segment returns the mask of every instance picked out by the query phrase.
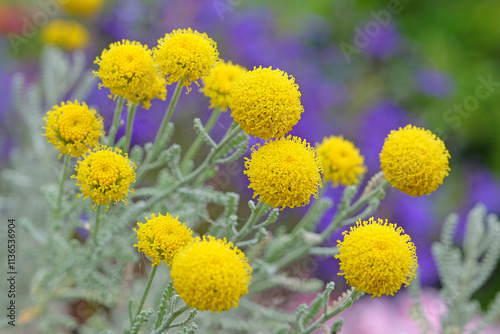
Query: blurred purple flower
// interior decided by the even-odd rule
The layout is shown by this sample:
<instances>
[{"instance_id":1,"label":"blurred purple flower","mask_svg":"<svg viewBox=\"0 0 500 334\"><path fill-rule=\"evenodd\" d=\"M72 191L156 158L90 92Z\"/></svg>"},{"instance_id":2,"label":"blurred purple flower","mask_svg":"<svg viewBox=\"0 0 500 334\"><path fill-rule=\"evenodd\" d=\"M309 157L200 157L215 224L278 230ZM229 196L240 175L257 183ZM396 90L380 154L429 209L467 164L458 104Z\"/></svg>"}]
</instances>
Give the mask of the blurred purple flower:
<instances>
[{"instance_id":1,"label":"blurred purple flower","mask_svg":"<svg viewBox=\"0 0 500 334\"><path fill-rule=\"evenodd\" d=\"M375 21L369 21L364 27L365 37L368 41L365 47L360 48L362 53L368 56L379 58L387 58L395 54L398 50L400 43L400 36L396 28L393 24L389 24L384 26ZM375 22L379 28L377 33L372 36L366 33L368 29L368 24Z\"/></svg>"},{"instance_id":2,"label":"blurred purple flower","mask_svg":"<svg viewBox=\"0 0 500 334\"><path fill-rule=\"evenodd\" d=\"M424 94L442 98L448 96L452 94L454 90L454 85L453 81L450 76L449 76L443 72L432 70L420 70L415 73L415 79L417 87Z\"/></svg>"}]
</instances>

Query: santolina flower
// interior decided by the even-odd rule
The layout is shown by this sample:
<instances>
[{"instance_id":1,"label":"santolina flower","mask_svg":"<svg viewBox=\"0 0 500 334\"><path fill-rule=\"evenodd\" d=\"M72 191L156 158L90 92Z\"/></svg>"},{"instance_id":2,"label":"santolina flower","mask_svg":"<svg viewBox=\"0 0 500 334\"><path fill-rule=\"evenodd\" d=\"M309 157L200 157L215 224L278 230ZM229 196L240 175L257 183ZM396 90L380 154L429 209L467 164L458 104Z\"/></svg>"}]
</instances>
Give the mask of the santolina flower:
<instances>
[{"instance_id":1,"label":"santolina flower","mask_svg":"<svg viewBox=\"0 0 500 334\"><path fill-rule=\"evenodd\" d=\"M230 90L229 107L232 112L232 116L237 123L241 125L242 129L248 134L267 140L280 137L284 135L291 130L294 125L298 122L304 109L300 100L301 95L293 77L278 69L266 68L259 67L242 75L239 79L235 81Z\"/></svg>"},{"instance_id":2,"label":"santolina flower","mask_svg":"<svg viewBox=\"0 0 500 334\"><path fill-rule=\"evenodd\" d=\"M246 170L243 172L248 176L250 183L248 187L254 190L253 198L258 195L260 200L274 207L291 207L302 206L308 204L312 194L316 199L318 189L321 185L321 177L320 173L322 170L321 164L317 161L315 150L304 140L300 138L288 136L287 138L282 137L278 140L266 143L257 150L253 146L250 160L247 157L245 163Z\"/></svg>"},{"instance_id":3,"label":"santolina flower","mask_svg":"<svg viewBox=\"0 0 500 334\"><path fill-rule=\"evenodd\" d=\"M84 102L80 104L76 99L75 102L62 102L60 106L57 105L52 108L43 119L46 121L46 127L42 127L47 131L43 135L47 137L47 142L53 143L56 148L60 150L61 154L67 154L76 157L81 156L98 144L99 138L104 136L102 117L96 113L94 109L88 107Z\"/></svg>"},{"instance_id":4,"label":"santolina flower","mask_svg":"<svg viewBox=\"0 0 500 334\"><path fill-rule=\"evenodd\" d=\"M99 65L99 70L94 72L94 76L98 77L102 80L102 84L99 84L99 89L103 86L109 88L112 94L116 96L120 95L127 99L131 102L136 104L143 103L143 107L147 109L150 107L150 100L156 98L165 99L166 91L166 84L163 77L159 77L151 55L152 51L147 46L135 41L122 40L124 41L114 43L109 46L109 50L103 50L101 57L96 59L95 63Z\"/></svg>"},{"instance_id":5,"label":"santolina flower","mask_svg":"<svg viewBox=\"0 0 500 334\"><path fill-rule=\"evenodd\" d=\"M337 243L339 254L335 256L340 262L340 275L344 276L348 283L357 289L372 295L372 298L379 297L383 294L392 295L399 290L402 284L409 285L412 279L416 277L417 260L416 249L409 236L405 234L403 229L395 224L391 224L379 218L376 222L373 217L366 221L359 221L348 231L343 232L344 240Z\"/></svg>"},{"instance_id":6,"label":"santolina flower","mask_svg":"<svg viewBox=\"0 0 500 334\"><path fill-rule=\"evenodd\" d=\"M201 311L207 310L212 311L227 311L238 306L239 299L248 292L248 287L252 278L251 274L252 270L244 253L231 243L211 236L203 236L203 240L197 237L195 242L181 248L173 260L172 265L171 276L174 281L174 287L186 304Z\"/></svg>"},{"instance_id":7,"label":"santolina flower","mask_svg":"<svg viewBox=\"0 0 500 334\"><path fill-rule=\"evenodd\" d=\"M62 6L66 12L76 16L91 17L97 14L101 9L105 0L67 0L65 1L58 1Z\"/></svg>"},{"instance_id":8,"label":"santolina flower","mask_svg":"<svg viewBox=\"0 0 500 334\"><path fill-rule=\"evenodd\" d=\"M394 187L411 196L420 196L424 194L429 194L438 188L443 181L444 177L449 174L449 161L450 155L442 140L438 138L428 130L412 126L408 124L404 129L394 130L390 133L386 139L380 156L381 168L387 180Z\"/></svg>"},{"instance_id":9,"label":"santolina flower","mask_svg":"<svg viewBox=\"0 0 500 334\"><path fill-rule=\"evenodd\" d=\"M131 183L135 182L135 164L128 159L128 155L123 156L121 150L117 148L107 147L103 145L95 148L86 155L84 159L79 161L76 167L77 175L71 177L77 179L76 185L80 187L82 192L79 197L83 194L85 198L90 197L95 204L100 205L107 205L113 200L115 204L122 200L127 204L126 197L129 191L134 192L133 189L129 189Z\"/></svg>"},{"instance_id":10,"label":"santolina flower","mask_svg":"<svg viewBox=\"0 0 500 334\"><path fill-rule=\"evenodd\" d=\"M41 39L42 43L55 46L68 51L72 51L86 48L89 45L90 35L87 29L76 21L60 20L54 20L48 23L41 31Z\"/></svg>"},{"instance_id":11,"label":"santolina flower","mask_svg":"<svg viewBox=\"0 0 500 334\"><path fill-rule=\"evenodd\" d=\"M353 143L345 139L341 136L331 136L324 138L321 144L317 145L316 149L318 156L318 158L322 165L325 181L331 181L335 187L340 183L345 186L356 184L359 182L361 176L366 172L366 168L364 165L364 159L362 155L360 155L359 150Z\"/></svg>"},{"instance_id":12,"label":"santolina flower","mask_svg":"<svg viewBox=\"0 0 500 334\"><path fill-rule=\"evenodd\" d=\"M169 85L183 79L183 86L189 86L198 79L209 74L213 66L219 58L219 54L216 43L204 33L200 33L189 28L175 30L158 40L158 45L153 51L153 56L162 74L166 76Z\"/></svg>"},{"instance_id":13,"label":"santolina flower","mask_svg":"<svg viewBox=\"0 0 500 334\"><path fill-rule=\"evenodd\" d=\"M200 90L206 96L210 98L210 108L217 108L222 111L226 111L228 107L229 92L233 82L239 78L243 74L247 71L244 67L234 64L230 61L226 63L224 60L219 60L209 75L202 78L203 86Z\"/></svg>"},{"instance_id":14,"label":"santolina flower","mask_svg":"<svg viewBox=\"0 0 500 334\"><path fill-rule=\"evenodd\" d=\"M193 231L185 225L178 221L178 217L174 218L168 212L166 216L159 214L157 218L153 213L150 218L145 217L147 223L137 223L140 229L134 229L137 233L138 243L133 247L138 247L138 250L151 258L153 266L158 265L163 261L170 267L174 257L180 248L194 241L192 235Z\"/></svg>"}]
</instances>

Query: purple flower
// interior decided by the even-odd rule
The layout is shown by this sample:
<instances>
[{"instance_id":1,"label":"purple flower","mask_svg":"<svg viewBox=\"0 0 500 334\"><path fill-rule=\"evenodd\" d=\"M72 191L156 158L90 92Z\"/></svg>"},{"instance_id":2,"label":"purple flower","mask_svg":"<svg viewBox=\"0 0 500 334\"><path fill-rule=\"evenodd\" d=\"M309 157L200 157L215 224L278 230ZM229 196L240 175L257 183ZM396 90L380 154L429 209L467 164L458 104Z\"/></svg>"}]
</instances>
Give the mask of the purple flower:
<instances>
[{"instance_id":1,"label":"purple flower","mask_svg":"<svg viewBox=\"0 0 500 334\"><path fill-rule=\"evenodd\" d=\"M359 47L362 53L368 56L379 58L387 58L395 54L398 50L400 43L400 35L393 24L389 24L385 26L375 20L371 20L365 24L362 29L359 29L355 36L355 43L357 38L363 38L366 44L360 44Z\"/></svg>"},{"instance_id":2,"label":"purple flower","mask_svg":"<svg viewBox=\"0 0 500 334\"><path fill-rule=\"evenodd\" d=\"M455 88L453 81L448 75L442 72L431 70L422 69L415 73L415 81L418 89L423 93L427 95L443 98L448 96L452 94Z\"/></svg>"}]
</instances>

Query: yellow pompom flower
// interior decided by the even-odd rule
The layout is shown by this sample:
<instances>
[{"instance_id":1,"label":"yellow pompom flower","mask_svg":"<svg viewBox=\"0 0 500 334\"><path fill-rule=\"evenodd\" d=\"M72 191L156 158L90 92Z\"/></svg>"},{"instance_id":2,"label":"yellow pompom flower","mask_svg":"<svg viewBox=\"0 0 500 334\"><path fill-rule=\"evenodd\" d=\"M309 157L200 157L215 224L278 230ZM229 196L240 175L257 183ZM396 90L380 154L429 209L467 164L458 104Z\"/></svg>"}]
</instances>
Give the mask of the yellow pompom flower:
<instances>
[{"instance_id":1,"label":"yellow pompom flower","mask_svg":"<svg viewBox=\"0 0 500 334\"><path fill-rule=\"evenodd\" d=\"M52 143L62 154L66 154L74 157L78 157L83 155L98 144L99 138L104 136L102 117L96 113L95 109L89 108L83 101L81 104L75 100L75 102L63 102L59 105L54 106L43 119L46 121L46 126L42 128L47 131L43 135L47 137L47 142Z\"/></svg>"},{"instance_id":2,"label":"yellow pompom flower","mask_svg":"<svg viewBox=\"0 0 500 334\"><path fill-rule=\"evenodd\" d=\"M318 155L318 158L322 165L325 181L331 181L335 187L340 183L344 186L354 185L358 183L362 175L366 172L366 168L364 165L364 157L359 153L359 149L351 142L343 138L343 136L332 136L324 138L321 144L317 144L316 150Z\"/></svg>"},{"instance_id":3,"label":"yellow pompom flower","mask_svg":"<svg viewBox=\"0 0 500 334\"><path fill-rule=\"evenodd\" d=\"M67 13L77 16L86 17L91 17L97 14L101 9L104 3L104 0L68 0L64 1L59 1L59 2Z\"/></svg>"},{"instance_id":4,"label":"yellow pompom flower","mask_svg":"<svg viewBox=\"0 0 500 334\"><path fill-rule=\"evenodd\" d=\"M403 229L395 224L391 224L379 218L376 222L373 217L366 221L359 220L349 231L343 231L344 240L337 243L339 254L335 256L340 262L340 270L343 272L338 274L344 276L348 283L357 289L372 295L372 298L379 297L383 294L388 295L394 295L400 288L402 284L409 285L412 279L416 277L415 271L418 266L417 261L416 249L409 236L405 234Z\"/></svg>"},{"instance_id":5,"label":"yellow pompom flower","mask_svg":"<svg viewBox=\"0 0 500 334\"><path fill-rule=\"evenodd\" d=\"M226 311L238 306L240 298L248 292L248 287L252 278L251 274L252 270L244 253L231 243L211 236L203 236L203 240L197 237L195 242L181 248L173 260L171 274L175 289L182 299L190 306L202 311L206 310L219 312Z\"/></svg>"},{"instance_id":6,"label":"yellow pompom flower","mask_svg":"<svg viewBox=\"0 0 500 334\"><path fill-rule=\"evenodd\" d=\"M158 41L158 45L153 51L153 57L160 71L166 77L168 85L183 80L183 86L190 86L193 81L198 85L197 80L209 74L213 66L219 58L219 54L216 43L204 33L200 33L189 28L175 30L165 36Z\"/></svg>"},{"instance_id":7,"label":"yellow pompom flower","mask_svg":"<svg viewBox=\"0 0 500 334\"><path fill-rule=\"evenodd\" d=\"M90 197L95 204L100 205L106 205L113 201L116 204L123 200L126 206L127 202L126 197L129 191L133 193L134 190L130 188L131 183L135 182L136 173L135 172L136 165L129 159L127 154L123 155L121 149L109 147L103 145L95 148L86 155L84 159L79 161L76 167L77 175L72 175L72 177L77 179L76 185L80 187L82 192L79 197L83 194L85 198Z\"/></svg>"},{"instance_id":8,"label":"yellow pompom flower","mask_svg":"<svg viewBox=\"0 0 500 334\"><path fill-rule=\"evenodd\" d=\"M311 195L317 198L318 189L322 187L320 174L322 167L319 161L317 161L315 150L304 140L300 138L288 136L287 138L282 137L278 140L266 143L257 150L253 146L250 160L247 157L245 163L246 170L243 172L248 176L250 183L248 187L254 190L254 198L258 195L260 200L276 208L294 207L309 204Z\"/></svg>"},{"instance_id":9,"label":"yellow pompom flower","mask_svg":"<svg viewBox=\"0 0 500 334\"><path fill-rule=\"evenodd\" d=\"M294 77L278 69L266 68L259 67L245 73L232 85L229 100L229 107L232 112L232 116L237 123L240 124L245 133L267 140L284 136L300 119L301 115L304 110L300 100L301 95L298 86L295 82Z\"/></svg>"},{"instance_id":10,"label":"yellow pompom flower","mask_svg":"<svg viewBox=\"0 0 500 334\"><path fill-rule=\"evenodd\" d=\"M135 41L124 40L120 42L113 43L109 46L109 50L103 50L101 57L96 59L95 63L99 65L99 70L94 72L94 76L98 77L103 81L99 85L99 89L103 86L107 87L115 97L119 95L136 104L143 103L143 107L147 110L150 106L150 100L156 98L165 99L166 91L166 83L163 77L159 77L152 58L152 52L147 46Z\"/></svg>"},{"instance_id":11,"label":"yellow pompom flower","mask_svg":"<svg viewBox=\"0 0 500 334\"><path fill-rule=\"evenodd\" d=\"M228 105L229 91L234 81L238 79L242 74L246 73L247 69L230 61L226 63L224 60L220 60L214 67L209 75L202 78L203 86L200 90L206 96L210 98L210 108L217 108L222 111L227 111Z\"/></svg>"},{"instance_id":12,"label":"yellow pompom flower","mask_svg":"<svg viewBox=\"0 0 500 334\"><path fill-rule=\"evenodd\" d=\"M71 21L58 19L50 22L41 30L41 40L43 44L55 46L67 51L71 51L84 49L88 46L90 39L90 34L84 26L75 21Z\"/></svg>"},{"instance_id":13,"label":"yellow pompom flower","mask_svg":"<svg viewBox=\"0 0 500 334\"><path fill-rule=\"evenodd\" d=\"M424 194L429 194L434 191L442 184L444 177L449 174L449 161L450 155L442 140L437 137L430 131L410 125L407 125L404 129L394 130L390 133L386 139L380 156L381 168L387 181L394 187L411 196L420 196Z\"/></svg>"},{"instance_id":14,"label":"yellow pompom flower","mask_svg":"<svg viewBox=\"0 0 500 334\"><path fill-rule=\"evenodd\" d=\"M193 231L185 225L178 221L178 217L173 217L168 212L166 216L159 214L157 218L153 213L150 218L145 217L147 223L137 223L140 229L134 229L137 233L138 243L133 247L138 247L138 250L151 258L153 266L158 265L163 261L170 267L174 257L180 248L194 241L192 235Z\"/></svg>"}]
</instances>

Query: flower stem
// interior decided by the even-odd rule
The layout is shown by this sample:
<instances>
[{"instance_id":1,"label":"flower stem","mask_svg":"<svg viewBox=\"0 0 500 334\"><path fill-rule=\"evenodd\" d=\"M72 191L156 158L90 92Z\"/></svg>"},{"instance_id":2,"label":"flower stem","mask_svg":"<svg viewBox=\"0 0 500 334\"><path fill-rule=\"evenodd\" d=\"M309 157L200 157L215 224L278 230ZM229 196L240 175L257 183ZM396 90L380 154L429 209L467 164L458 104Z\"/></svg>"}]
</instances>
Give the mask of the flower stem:
<instances>
[{"instance_id":1,"label":"flower stem","mask_svg":"<svg viewBox=\"0 0 500 334\"><path fill-rule=\"evenodd\" d=\"M250 233L252 228L259 219L261 217L271 208L270 205L266 205L265 203L260 200L259 200L255 208L251 213L251 214L244 225L238 232L238 234L234 236L234 240L231 242L235 243L239 241L243 238Z\"/></svg>"},{"instance_id":2,"label":"flower stem","mask_svg":"<svg viewBox=\"0 0 500 334\"><path fill-rule=\"evenodd\" d=\"M59 191L57 201L57 205L55 215L56 219L57 219L61 218L62 214L62 199L64 191L64 186L67 176L70 159L70 155L64 155L63 168L59 184Z\"/></svg>"},{"instance_id":3,"label":"flower stem","mask_svg":"<svg viewBox=\"0 0 500 334\"><path fill-rule=\"evenodd\" d=\"M191 146L188 150L183 159L180 166L181 171L184 171L189 160L196 154L200 147L202 143L202 138L199 134ZM205 127L205 128L208 134L209 133L219 118L221 112L219 108L216 108L212 113Z\"/></svg>"},{"instance_id":4,"label":"flower stem","mask_svg":"<svg viewBox=\"0 0 500 334\"><path fill-rule=\"evenodd\" d=\"M114 144L116 133L118 129L120 126L120 121L122 113L124 103L124 99L122 96L118 96L117 100L117 104L115 110L113 119L108 135L108 146L113 146Z\"/></svg>"},{"instance_id":5,"label":"flower stem","mask_svg":"<svg viewBox=\"0 0 500 334\"><path fill-rule=\"evenodd\" d=\"M152 151L152 159L154 159L159 152L160 148L159 146L167 125L169 122L172 116L178 101L183 85L183 80L178 81L171 99L166 113L159 128L155 139L154 144Z\"/></svg>"},{"instance_id":6,"label":"flower stem","mask_svg":"<svg viewBox=\"0 0 500 334\"><path fill-rule=\"evenodd\" d=\"M123 149L124 152L127 153L129 152L132 134L132 132L134 120L138 105L137 104L133 104L131 103L128 108L127 125L126 132L125 141Z\"/></svg>"},{"instance_id":7,"label":"flower stem","mask_svg":"<svg viewBox=\"0 0 500 334\"><path fill-rule=\"evenodd\" d=\"M137 317L141 311L147 297L150 289L157 270L159 266L153 266L153 268L150 274L149 279L147 285L140 302L135 316L134 319L137 318Z\"/></svg>"},{"instance_id":8,"label":"flower stem","mask_svg":"<svg viewBox=\"0 0 500 334\"><path fill-rule=\"evenodd\" d=\"M97 246L97 237L99 229L100 219L101 205L97 205L96 214L95 227L93 235L94 242Z\"/></svg>"},{"instance_id":9,"label":"flower stem","mask_svg":"<svg viewBox=\"0 0 500 334\"><path fill-rule=\"evenodd\" d=\"M294 228L291 233L291 236L295 237L298 233L310 223L310 218L311 216L314 212L318 204L321 200L323 197L325 190L328 185L326 182L323 182L323 187L319 190L318 194L318 198L314 200L314 201L309 207L307 212L299 222Z\"/></svg>"}]
</instances>

